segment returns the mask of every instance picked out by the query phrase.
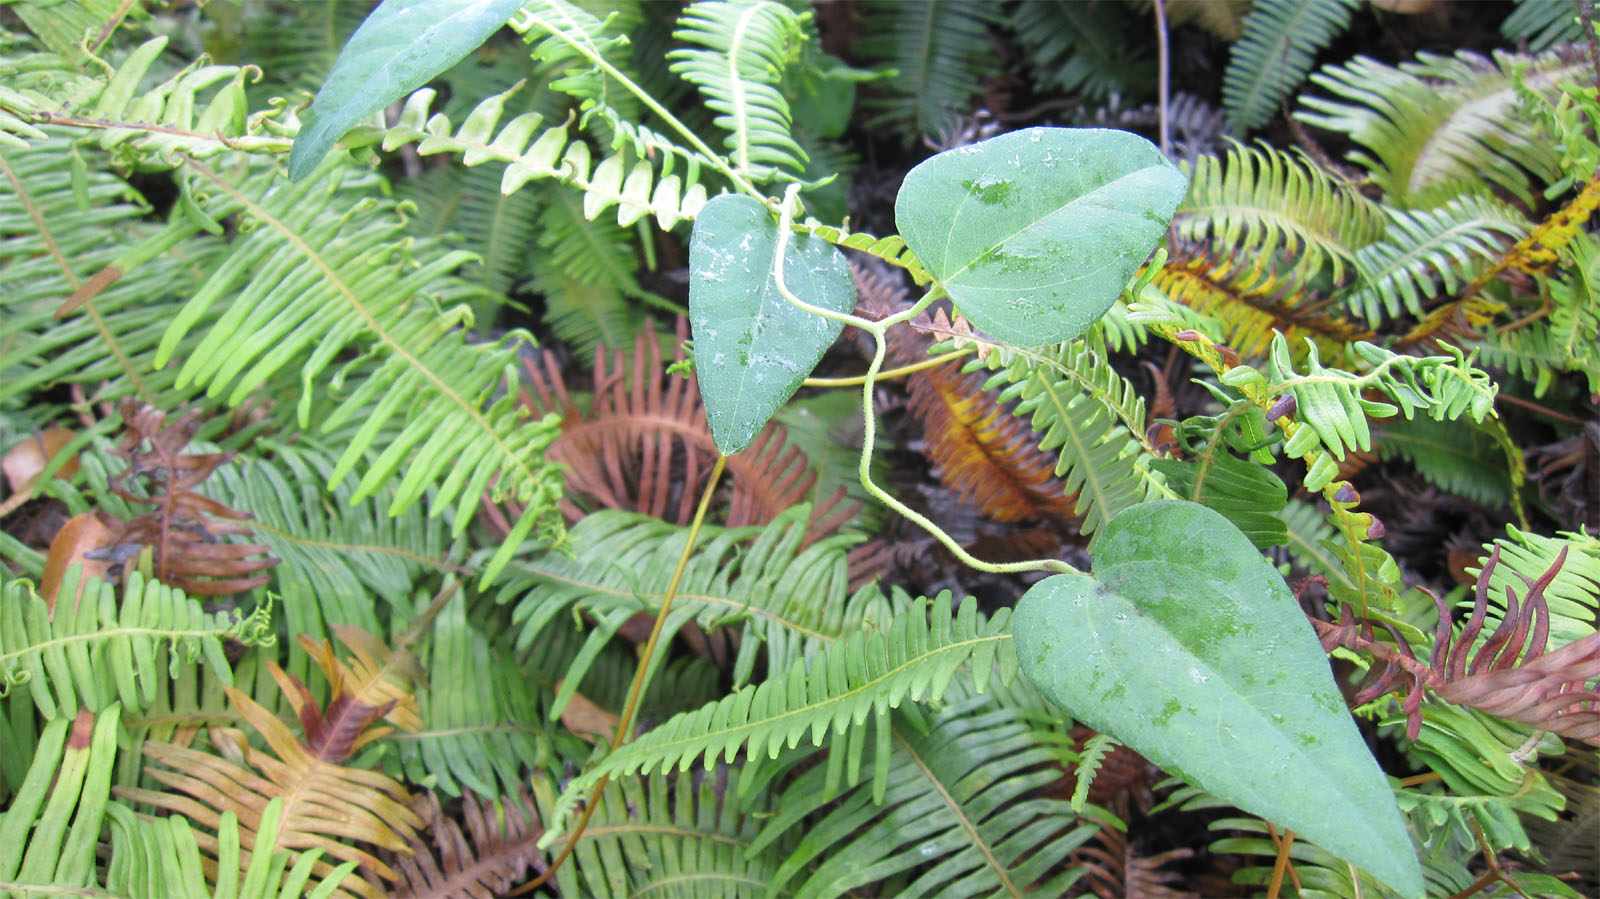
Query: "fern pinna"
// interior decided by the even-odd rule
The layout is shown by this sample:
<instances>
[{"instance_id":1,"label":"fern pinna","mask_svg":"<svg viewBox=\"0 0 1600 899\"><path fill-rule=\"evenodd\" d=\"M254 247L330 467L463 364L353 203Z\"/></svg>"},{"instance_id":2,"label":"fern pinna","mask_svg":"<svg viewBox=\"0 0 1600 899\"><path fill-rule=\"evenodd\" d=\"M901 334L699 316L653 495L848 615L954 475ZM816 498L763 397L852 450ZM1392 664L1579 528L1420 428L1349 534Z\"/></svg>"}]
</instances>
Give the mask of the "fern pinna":
<instances>
[{"instance_id":1,"label":"fern pinna","mask_svg":"<svg viewBox=\"0 0 1600 899\"><path fill-rule=\"evenodd\" d=\"M585 6L561 0L195 7L16 0L0 48L0 425L8 487L0 511L0 891L316 897L551 892L562 895L1149 894L1194 885L1176 863L1211 838L1246 886L1346 895L1460 894L1497 882L1530 895L1600 887L1590 834L1600 805L1592 759L1570 750L1596 743L1597 457L1587 422L1600 376L1594 279L1595 116L1585 29L1526 2L1503 26L1534 52L1312 62L1343 31L1379 21L1350 0L1083 6L870 3L803 7L767 0ZM1206 47L1147 53L1149 30L1199 27L1230 46L1218 96L1140 106ZM1280 719L1214 651L1261 634L1248 675L1282 676L1268 650L1300 653ZM1136 749L1188 778L1158 789L1168 805L1218 809L1213 834L1167 850L1155 769ZM1178 164L1126 132L1055 128L1048 119L1195 124ZM1265 798L1249 791L1273 739L1318 775ZM1219 690L1228 696L1189 756L1164 756L1161 742ZM730 388L755 405L748 449L732 454L716 419ZM735 372L715 331L776 345L778 368ZM1113 644L1138 670L1052 682L1051 666L1102 661ZM1227 140L1259 129L1284 108L1300 149ZM696 245L742 262L749 290L721 289ZM802 360L794 322L852 327ZM1332 656L1353 672L1347 696L1306 686ZM718 238L729 209L747 226Z\"/></svg>"}]
</instances>

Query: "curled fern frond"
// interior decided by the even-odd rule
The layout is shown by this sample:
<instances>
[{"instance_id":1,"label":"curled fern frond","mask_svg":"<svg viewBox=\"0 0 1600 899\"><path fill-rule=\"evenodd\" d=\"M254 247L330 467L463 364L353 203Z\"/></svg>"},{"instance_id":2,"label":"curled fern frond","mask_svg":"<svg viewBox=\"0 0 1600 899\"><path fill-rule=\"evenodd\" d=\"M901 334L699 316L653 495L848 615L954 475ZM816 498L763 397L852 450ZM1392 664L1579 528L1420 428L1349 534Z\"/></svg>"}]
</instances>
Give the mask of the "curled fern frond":
<instances>
[{"instance_id":1,"label":"curled fern frond","mask_svg":"<svg viewBox=\"0 0 1600 899\"><path fill-rule=\"evenodd\" d=\"M782 169L794 174L804 170L808 157L792 136L789 105L777 88L785 68L797 58L804 17L782 4L768 0L703 0L686 8L672 37L696 46L669 51L672 71L700 89L708 107L718 114L713 122L729 133L726 142L736 169L758 183L772 179Z\"/></svg>"}]
</instances>

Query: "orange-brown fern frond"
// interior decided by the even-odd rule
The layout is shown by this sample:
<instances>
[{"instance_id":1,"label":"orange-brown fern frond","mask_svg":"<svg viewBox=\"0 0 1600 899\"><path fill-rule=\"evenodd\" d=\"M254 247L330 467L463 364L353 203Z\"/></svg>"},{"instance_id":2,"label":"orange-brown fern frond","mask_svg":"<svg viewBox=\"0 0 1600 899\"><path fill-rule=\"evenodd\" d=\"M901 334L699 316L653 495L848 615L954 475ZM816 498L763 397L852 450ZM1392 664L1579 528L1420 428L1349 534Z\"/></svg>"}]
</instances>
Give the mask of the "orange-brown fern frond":
<instances>
[{"instance_id":1,"label":"orange-brown fern frond","mask_svg":"<svg viewBox=\"0 0 1600 899\"><path fill-rule=\"evenodd\" d=\"M397 897L489 897L506 895L510 889L525 879L530 867L541 873L545 868L545 858L536 845L544 830L538 824L535 802L530 795L502 798L489 807L479 802L469 790L462 793L460 823L446 814L434 792L424 793L411 805L425 823L425 832L411 840L412 854L392 858L402 882L393 895Z\"/></svg>"},{"instance_id":2,"label":"orange-brown fern frond","mask_svg":"<svg viewBox=\"0 0 1600 899\"><path fill-rule=\"evenodd\" d=\"M1270 347L1274 330L1283 332L1292 346L1302 346L1307 336L1317 341L1322 349L1333 352L1339 345L1371 337L1371 331L1346 319L1337 307L1298 284L1227 257L1217 258L1179 245L1170 261L1155 277L1154 282L1167 296L1217 320L1222 325L1224 341L1245 357L1264 358Z\"/></svg>"},{"instance_id":3,"label":"orange-brown fern frond","mask_svg":"<svg viewBox=\"0 0 1600 899\"><path fill-rule=\"evenodd\" d=\"M173 792L117 786L116 795L186 817L197 829L197 843L214 856L218 849L215 834L224 812L233 811L238 817L242 850L238 863L243 877L253 851L289 851L294 859L303 851L319 847L330 860L355 861L368 873L392 882L398 875L374 854L373 849L405 853L423 821L407 806L411 796L401 784L383 774L339 765L355 748L378 734L366 727L387 709L364 706L348 697L330 702L328 710L318 709L301 684L272 665L272 670L307 724L307 739L300 739L283 721L236 689L223 688L243 719L264 738L267 750L253 748L243 732L232 728L212 728L210 735L217 754L158 742L145 743L143 753L154 764L146 768L147 775ZM274 797L284 800L276 841L269 847L254 845L261 817ZM348 879L347 888L374 899L384 892L370 880ZM321 860L312 869L319 876L326 876L335 865Z\"/></svg>"},{"instance_id":4,"label":"orange-brown fern frond","mask_svg":"<svg viewBox=\"0 0 1600 899\"><path fill-rule=\"evenodd\" d=\"M636 339L631 359L597 346L590 409L582 413L570 396L552 355L544 354L539 364L528 363L524 403L538 414L555 411L563 416L562 433L548 448L548 457L565 465L568 497L561 506L570 521L583 517L586 505L636 511L686 526L717 456L695 377L668 373L652 326ZM770 423L748 449L728 458L725 481L731 485L719 519L727 526L764 525L790 506L806 501L816 476L802 451L787 445L783 427ZM851 515L853 508L840 509L842 490L813 507L807 544L832 531ZM680 341L688 335L680 319L673 362L684 360Z\"/></svg>"},{"instance_id":5,"label":"orange-brown fern frond","mask_svg":"<svg viewBox=\"0 0 1600 899\"><path fill-rule=\"evenodd\" d=\"M1026 418L1015 416L997 399L996 393L984 389L985 373L963 372L952 364L918 371L908 379L909 395L908 409L922 421L924 450L940 480L989 519L1007 522L1047 520L1063 524L1076 521L1073 501L1055 475L1055 454L1039 450L1037 437Z\"/></svg>"},{"instance_id":6,"label":"orange-brown fern frond","mask_svg":"<svg viewBox=\"0 0 1600 899\"><path fill-rule=\"evenodd\" d=\"M331 626L336 637L353 653L354 658L348 662L338 659L330 642L325 639L319 642L305 634L298 635L300 645L319 666L330 684L334 685L335 698L330 705L341 696L368 707L387 707L383 717L396 727L412 732L421 730L423 726L413 688L424 680L424 671L415 656L406 650L393 651L375 636L355 626L336 624Z\"/></svg>"}]
</instances>

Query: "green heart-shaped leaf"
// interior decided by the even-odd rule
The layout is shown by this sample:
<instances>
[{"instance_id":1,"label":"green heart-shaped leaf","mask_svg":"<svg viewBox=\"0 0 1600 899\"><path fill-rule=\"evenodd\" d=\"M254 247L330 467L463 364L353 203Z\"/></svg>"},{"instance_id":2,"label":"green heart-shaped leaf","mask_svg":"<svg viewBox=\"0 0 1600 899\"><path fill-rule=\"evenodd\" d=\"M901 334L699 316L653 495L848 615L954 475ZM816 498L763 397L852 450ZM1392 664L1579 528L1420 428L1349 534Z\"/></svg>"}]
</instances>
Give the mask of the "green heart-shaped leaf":
<instances>
[{"instance_id":1,"label":"green heart-shaped leaf","mask_svg":"<svg viewBox=\"0 0 1600 899\"><path fill-rule=\"evenodd\" d=\"M918 165L906 175L896 201L896 220L903 239L972 323L1001 341L1030 346L1063 341L1084 333L1110 306L1161 238L1188 185L1185 177L1147 140L1126 132L1101 129L1030 128L940 154Z\"/></svg>"},{"instance_id":2,"label":"green heart-shaped leaf","mask_svg":"<svg viewBox=\"0 0 1600 899\"><path fill-rule=\"evenodd\" d=\"M517 11L521 0L385 0L366 19L346 44L304 118L290 154L289 177L296 182L314 170L333 143L368 115L419 88L482 44Z\"/></svg>"},{"instance_id":3,"label":"green heart-shaped leaf","mask_svg":"<svg viewBox=\"0 0 1600 899\"><path fill-rule=\"evenodd\" d=\"M707 203L697 216L690 244L690 318L695 344L695 364L714 442L720 452L730 455L747 447L778 408L792 396L842 330L842 323L809 313L787 301L778 291L772 272L779 225L763 204L749 197L723 194ZM796 235L786 252L784 283L794 296L815 306L842 313L853 311L856 295L854 278L840 251L822 239Z\"/></svg>"},{"instance_id":4,"label":"green heart-shaped leaf","mask_svg":"<svg viewBox=\"0 0 1600 899\"><path fill-rule=\"evenodd\" d=\"M1342 700L1319 642L1282 577L1239 530L1218 513L1195 503L1164 501L1133 506L1112 519L1099 538L1092 575L1055 575L1033 586L1017 605L1012 628L1022 670L1041 691L1087 725L1116 737L1146 757L1238 807L1288 828L1366 870L1406 896L1423 895L1421 872L1390 787L1358 732Z\"/></svg>"}]
</instances>

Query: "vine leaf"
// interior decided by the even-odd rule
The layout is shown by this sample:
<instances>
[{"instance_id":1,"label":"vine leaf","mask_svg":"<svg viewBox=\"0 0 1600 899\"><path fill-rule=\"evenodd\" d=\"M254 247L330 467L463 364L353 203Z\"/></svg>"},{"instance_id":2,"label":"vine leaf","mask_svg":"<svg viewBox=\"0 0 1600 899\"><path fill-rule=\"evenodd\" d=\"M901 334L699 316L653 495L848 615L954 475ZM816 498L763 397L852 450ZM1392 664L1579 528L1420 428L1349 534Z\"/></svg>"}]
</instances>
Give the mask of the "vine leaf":
<instances>
[{"instance_id":1,"label":"vine leaf","mask_svg":"<svg viewBox=\"0 0 1600 899\"><path fill-rule=\"evenodd\" d=\"M520 0L384 0L352 35L306 115L289 157L289 178L297 182L316 168L334 141L368 115L411 93L462 59L501 27L520 6Z\"/></svg>"},{"instance_id":2,"label":"vine leaf","mask_svg":"<svg viewBox=\"0 0 1600 899\"><path fill-rule=\"evenodd\" d=\"M1031 588L1017 606L1012 629L1022 670L1045 694L1086 725L1113 735L1147 758L1252 814L1262 816L1363 867L1404 895L1422 895L1422 877L1391 789L1346 711L1320 644L1280 574L1223 515L1198 504L1162 500L1130 507L1111 521L1097 543L1093 575L1052 576Z\"/></svg>"},{"instance_id":3,"label":"vine leaf","mask_svg":"<svg viewBox=\"0 0 1600 899\"><path fill-rule=\"evenodd\" d=\"M690 247L690 314L701 391L714 442L719 451L730 456L748 446L779 407L792 396L842 330L842 323L815 315L789 303L777 289L773 271L778 225L763 204L746 196L722 195L707 203L696 219ZM855 280L840 251L818 237L797 237L785 257L784 280L791 293L810 304L844 314L855 308Z\"/></svg>"},{"instance_id":4,"label":"vine leaf","mask_svg":"<svg viewBox=\"0 0 1600 899\"><path fill-rule=\"evenodd\" d=\"M1080 335L1109 308L1164 233L1187 188L1187 178L1149 142L1131 133L1101 129L1029 128L940 154L910 170L896 199L896 222L906 243L943 286L971 322L1001 341L1029 346L1062 342Z\"/></svg>"}]
</instances>

